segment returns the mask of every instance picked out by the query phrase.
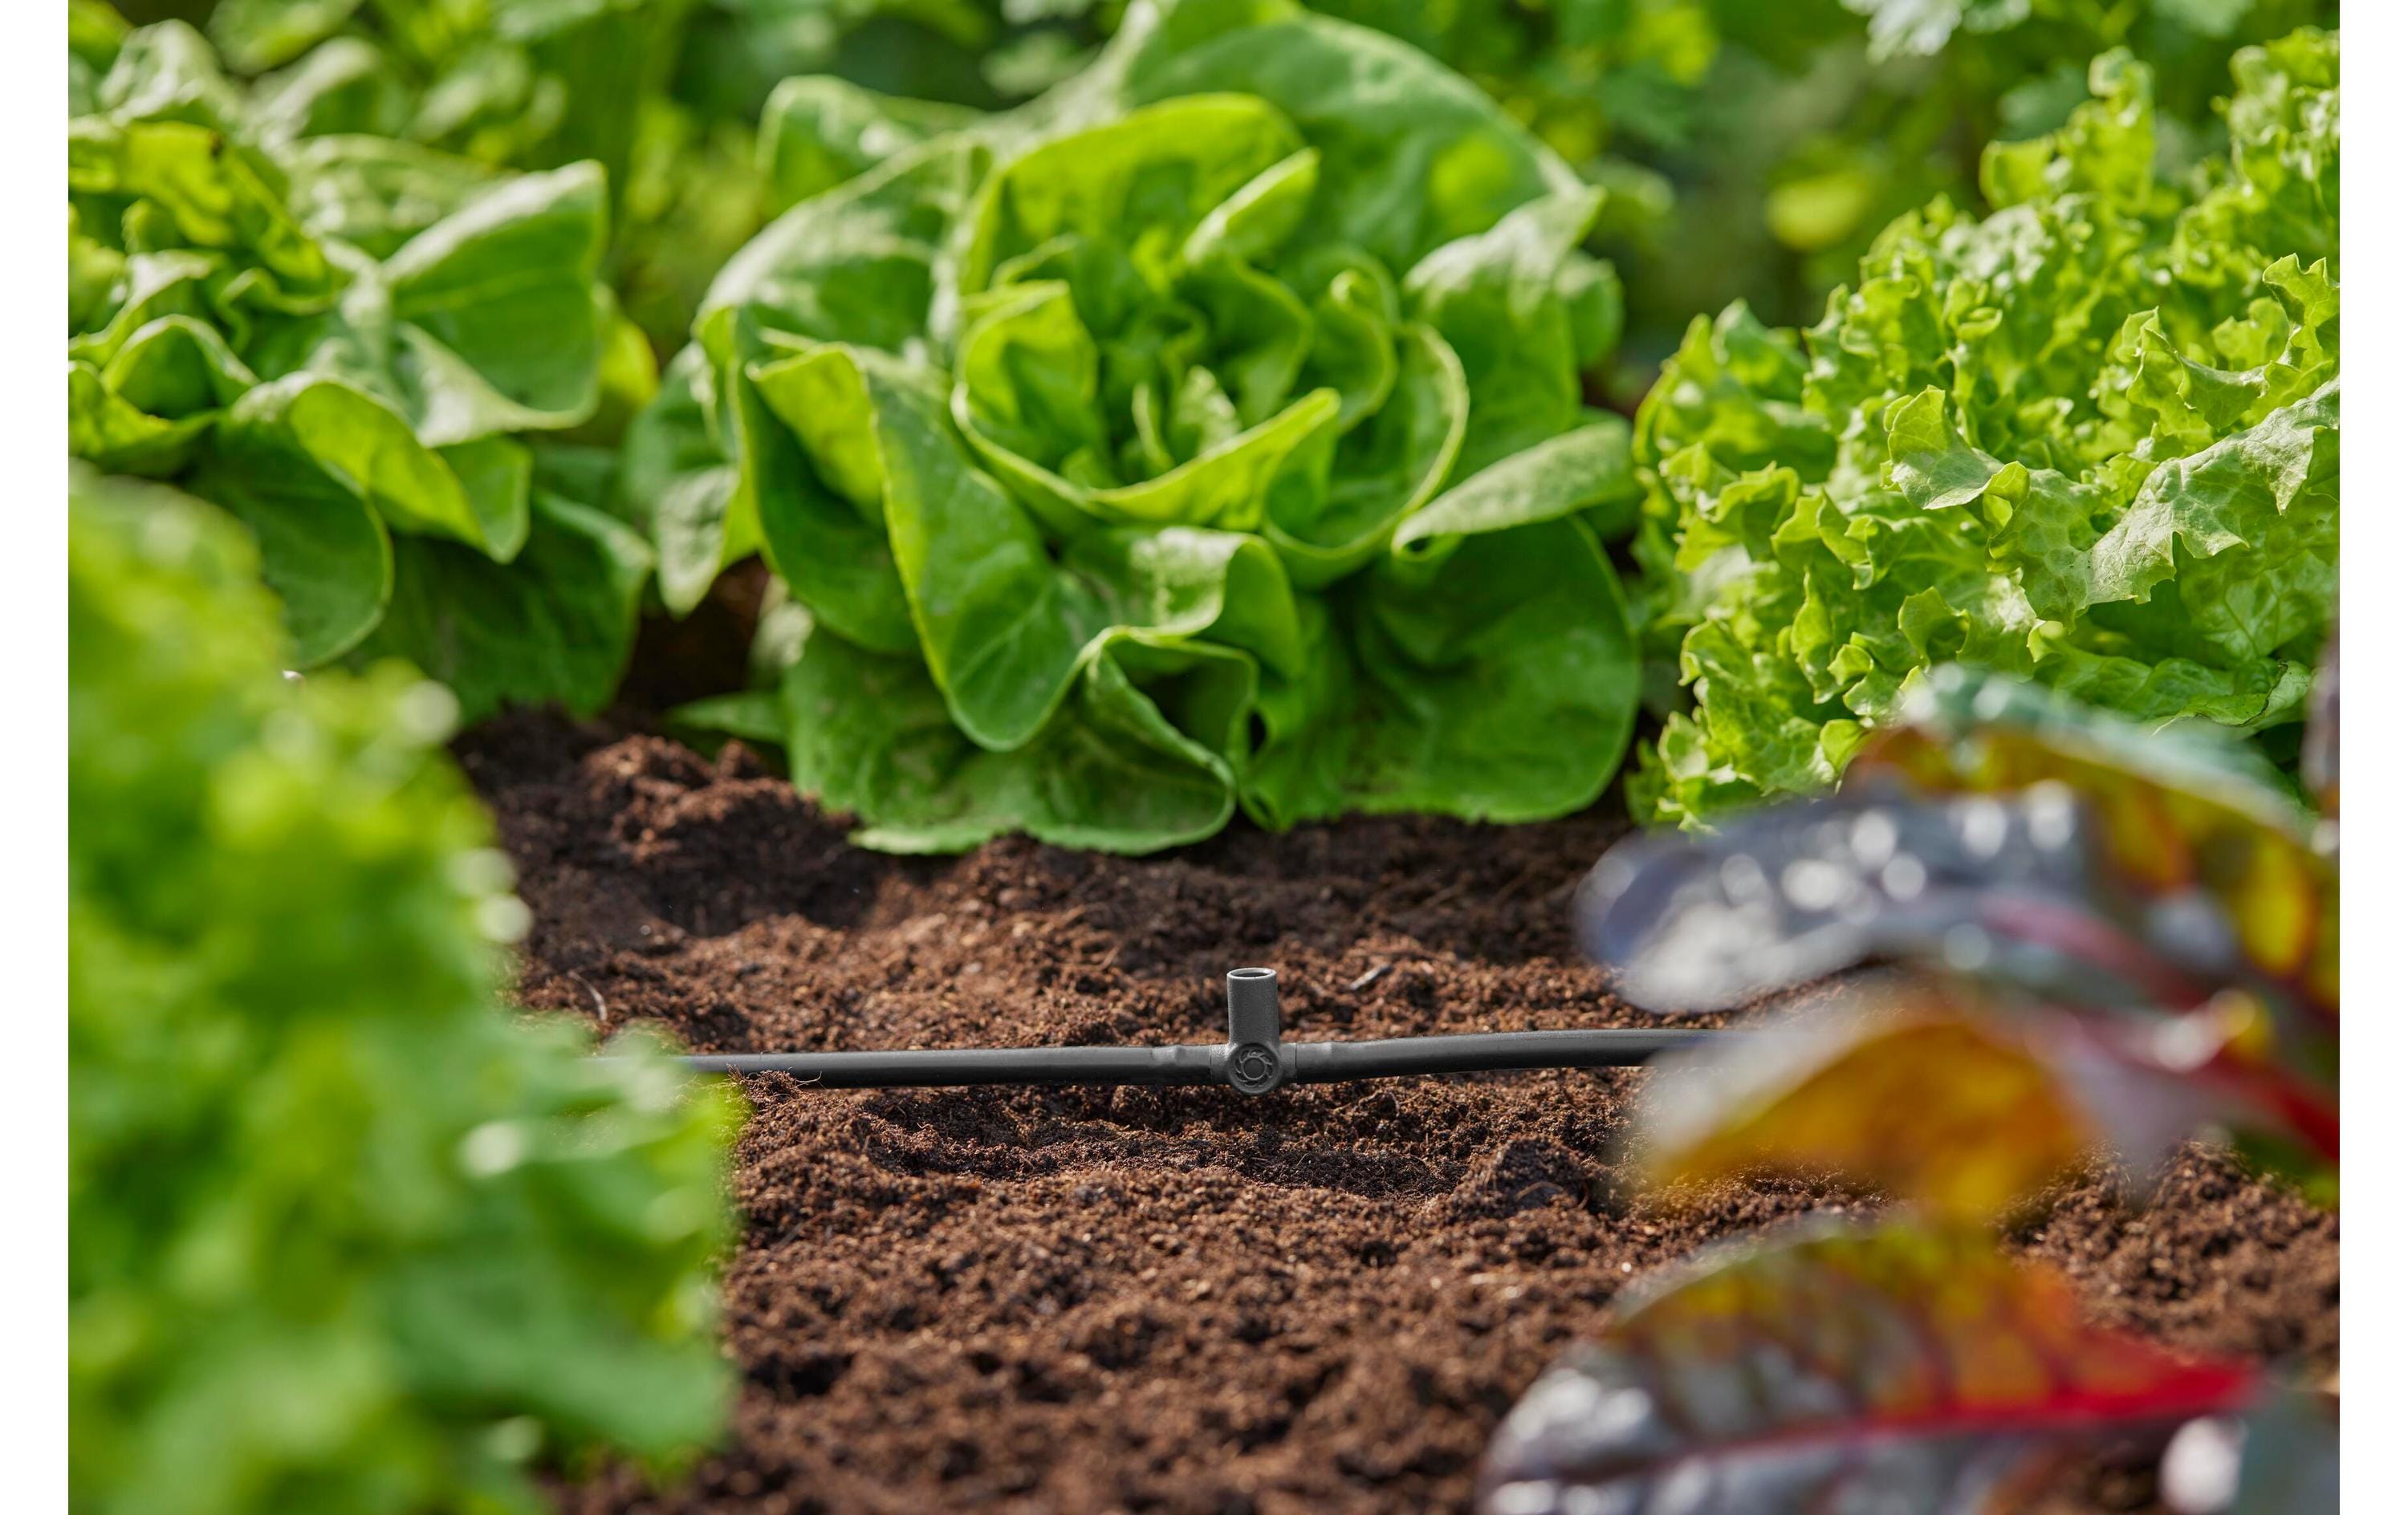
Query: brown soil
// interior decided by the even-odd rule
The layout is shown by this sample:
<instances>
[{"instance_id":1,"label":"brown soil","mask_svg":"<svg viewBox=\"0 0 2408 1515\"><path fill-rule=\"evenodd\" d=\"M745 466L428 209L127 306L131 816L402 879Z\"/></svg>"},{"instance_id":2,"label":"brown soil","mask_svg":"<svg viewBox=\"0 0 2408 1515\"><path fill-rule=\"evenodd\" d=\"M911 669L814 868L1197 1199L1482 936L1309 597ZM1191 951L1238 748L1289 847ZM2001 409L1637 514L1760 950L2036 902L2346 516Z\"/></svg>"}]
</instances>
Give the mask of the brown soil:
<instances>
[{"instance_id":1,"label":"brown soil","mask_svg":"<svg viewBox=\"0 0 2408 1515\"><path fill-rule=\"evenodd\" d=\"M1860 1200L1812 1183L1736 1185L1678 1214L1632 1197L1613 1157L1636 1073L1558 1073L1312 1087L1250 1102L1220 1090L813 1092L774 1076L748 1081L755 1109L733 1178L747 1233L726 1273L726 1336L744 1375L731 1447L666 1490L619 1468L561 1492L564 1511L1404 1511L1465 1509L1479 1457L1498 1418L1563 1346L1598 1326L1623 1284L1715 1236ZM523 979L527 1003L607 1022L654 1021L700 1050L1217 1040L1220 973L1245 962L1278 965L1293 1035L1353 1036L1641 1022L1572 950L1563 923L1572 884L1625 824L1610 810L1511 831L1422 820L1360 820L1272 837L1240 826L1211 843L1145 861L1082 855L1006 840L957 860L901 860L867 853L738 749L715 765L652 736L521 717L465 741L461 755L497 815L535 917ZM2197 1148L2173 1163L2143 1209L2123 1209L2105 1173L2063 1187L2011 1244L2064 1265L2102 1316L2187 1348L2301 1357L2320 1375L2338 1361L2337 1223ZM2053 1492L2051 1509L2152 1508L2146 1470L2094 1462Z\"/></svg>"}]
</instances>

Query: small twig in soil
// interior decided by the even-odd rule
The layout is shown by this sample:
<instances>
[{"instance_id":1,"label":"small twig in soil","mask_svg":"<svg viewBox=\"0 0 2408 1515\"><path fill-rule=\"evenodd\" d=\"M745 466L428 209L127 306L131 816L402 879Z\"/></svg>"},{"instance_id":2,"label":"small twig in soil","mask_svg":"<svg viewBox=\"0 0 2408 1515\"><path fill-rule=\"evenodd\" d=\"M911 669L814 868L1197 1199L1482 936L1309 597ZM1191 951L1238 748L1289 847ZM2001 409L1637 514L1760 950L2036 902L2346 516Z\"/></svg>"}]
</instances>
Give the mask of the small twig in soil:
<instances>
[{"instance_id":1,"label":"small twig in soil","mask_svg":"<svg viewBox=\"0 0 2408 1515\"><path fill-rule=\"evenodd\" d=\"M1394 964L1387 962L1382 962L1352 980L1345 986L1349 992L1358 993L1368 988L1390 971Z\"/></svg>"},{"instance_id":2,"label":"small twig in soil","mask_svg":"<svg viewBox=\"0 0 2408 1515\"><path fill-rule=\"evenodd\" d=\"M566 970L566 976L585 989L593 1000L599 1023L607 1027L609 1020L609 1013L607 1002L601 993L580 974L573 970Z\"/></svg>"}]
</instances>

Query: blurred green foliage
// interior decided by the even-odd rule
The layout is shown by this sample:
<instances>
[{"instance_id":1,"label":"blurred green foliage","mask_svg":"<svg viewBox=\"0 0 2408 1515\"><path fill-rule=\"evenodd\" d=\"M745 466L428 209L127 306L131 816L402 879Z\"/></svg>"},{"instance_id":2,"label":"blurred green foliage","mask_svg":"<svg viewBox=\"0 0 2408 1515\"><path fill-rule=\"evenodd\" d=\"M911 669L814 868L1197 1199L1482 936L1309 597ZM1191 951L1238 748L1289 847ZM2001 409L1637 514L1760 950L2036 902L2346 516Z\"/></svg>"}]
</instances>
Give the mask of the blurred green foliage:
<instances>
[{"instance_id":1,"label":"blurred green foliage","mask_svg":"<svg viewBox=\"0 0 2408 1515\"><path fill-rule=\"evenodd\" d=\"M498 1007L508 942L525 923L485 817L437 748L454 708L448 694L396 665L290 683L277 672L283 634L242 531L168 488L78 473L69 526L70 1473L74 1509L99 1515L284 1511L540 1510L529 1466L606 1447L673 1461L716 1436L729 1389L713 1336L712 1259L732 1233L720 1174L739 1110L730 1094L695 1092L672 1062L641 1045L595 1060L580 1028L517 1022Z\"/></svg>"},{"instance_id":2,"label":"blurred green foliage","mask_svg":"<svg viewBox=\"0 0 2408 1515\"><path fill-rule=\"evenodd\" d=\"M2120 46L2156 70L2163 162L2186 164L2216 148L2221 129L2211 109L2232 51L2307 23L2338 24L2338 0L1316 0L1316 7L1404 36L1473 77L1558 152L1616 195L1598 223L1597 246L1612 254L1629 292L1630 325L1619 389L1627 401L1646 386L1692 314L1743 298L1769 322L1807 323L1888 222L1942 193L1963 207L1978 206L1977 167L1986 143L2045 136L2086 98L2085 71L2091 57Z\"/></svg>"},{"instance_id":3,"label":"blurred green foliage","mask_svg":"<svg viewBox=\"0 0 2408 1515\"><path fill-rule=\"evenodd\" d=\"M1765 320L1799 324L1818 317L1826 293L1848 278L1883 226L1942 193L1965 209L1980 207L1979 164L1989 142L2038 138L2060 127L2086 98L2089 60L2113 49L2127 49L2154 71L2160 166L2184 165L2219 150L2223 131L2212 103L2229 88L2228 59L2239 47L2280 36L2303 24L2338 25L2339 0L1696 0L1725 44L1696 88L1688 135L1648 161L1670 179L1678 210L1656 236L1621 251L1634 303L1657 313L1649 335L1665 350L1689 314L1743 297Z\"/></svg>"},{"instance_id":4,"label":"blurred green foliage","mask_svg":"<svg viewBox=\"0 0 2408 1515\"><path fill-rule=\"evenodd\" d=\"M2087 60L2120 46L2155 69L2165 161L2185 163L2214 150L2220 128L2210 108L2232 50L2307 24L2338 25L2339 0L1316 0L1314 8L1402 36L1478 81L1555 150L1613 193L1594 235L1621 268L1634 312L1621 388L1632 398L1694 314L1742 297L1769 322L1805 323L1887 222L1942 193L1971 207L1983 147L2052 132L2084 98ZM620 286L624 301L664 353L676 347L711 274L762 217L751 150L752 124L780 79L826 73L883 93L991 110L1027 97L1068 76L1118 24L1125 0L132 0L129 17L206 19L222 44L260 61L290 59L307 38L342 34L380 38L403 57L403 71L454 103L447 114L521 166L545 166L572 143L602 156L624 189ZM614 37L620 75L595 73L594 40ZM511 126L512 103L538 119Z\"/></svg>"}]
</instances>

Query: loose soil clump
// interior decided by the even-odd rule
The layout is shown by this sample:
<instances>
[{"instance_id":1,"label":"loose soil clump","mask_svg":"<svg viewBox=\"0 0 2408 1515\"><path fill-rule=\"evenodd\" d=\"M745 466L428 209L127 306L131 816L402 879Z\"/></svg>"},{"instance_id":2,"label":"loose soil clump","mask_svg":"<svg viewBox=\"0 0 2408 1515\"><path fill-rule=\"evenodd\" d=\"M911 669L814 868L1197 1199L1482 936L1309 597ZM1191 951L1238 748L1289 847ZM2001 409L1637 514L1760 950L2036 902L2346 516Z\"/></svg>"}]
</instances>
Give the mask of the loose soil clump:
<instances>
[{"instance_id":1,"label":"loose soil clump","mask_svg":"<svg viewBox=\"0 0 2408 1515\"><path fill-rule=\"evenodd\" d=\"M923 1512L962 1508L1218 1515L1468 1509L1478 1460L1499 1416L1566 1345L1598 1326L1624 1285L1713 1239L1821 1210L1869 1213L1874 1202L1826 1183L1735 1184L1679 1211L1635 1196L1615 1157L1641 1071L1413 1079L1299 1088L1254 1102L1220 1089L814 1092L779 1076L747 1080L754 1109L732 1179L746 1233L725 1276L725 1335L743 1379L730 1446L665 1489L621 1466L558 1492L563 1511ZM1572 947L1565 922L1576 880L1627 824L1611 806L1551 824L1502 829L1421 819L1358 819L1275 836L1240 825L1211 842L1149 860L1078 854L1007 839L955 860L872 855L738 747L712 762L650 734L518 716L464 740L460 755L495 813L534 916L521 985L526 1004L620 1026L649 1021L700 1050L1217 1041L1223 971L1247 963L1278 966L1291 1036L1368 1036L1646 1022ZM2338 1222L2208 1149L2190 1148L2128 1209L2103 1170L2061 1186L2009 1243L2064 1266L2100 1316L2185 1348L2338 1363ZM2147 1472L2109 1460L2084 1467L2051 1494L2051 1510L2155 1508Z\"/></svg>"}]
</instances>

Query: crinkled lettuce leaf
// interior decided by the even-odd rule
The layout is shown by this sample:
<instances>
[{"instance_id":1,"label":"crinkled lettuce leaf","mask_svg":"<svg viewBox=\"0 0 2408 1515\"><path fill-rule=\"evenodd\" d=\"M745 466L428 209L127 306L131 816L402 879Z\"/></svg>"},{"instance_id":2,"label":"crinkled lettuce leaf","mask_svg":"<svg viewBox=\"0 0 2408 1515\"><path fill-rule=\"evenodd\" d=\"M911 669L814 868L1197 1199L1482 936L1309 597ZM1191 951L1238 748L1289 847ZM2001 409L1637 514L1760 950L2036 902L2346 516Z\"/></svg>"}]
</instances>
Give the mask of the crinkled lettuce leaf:
<instances>
[{"instance_id":1,"label":"crinkled lettuce leaf","mask_svg":"<svg viewBox=\"0 0 2408 1515\"><path fill-rule=\"evenodd\" d=\"M695 1083L639 1032L600 1057L577 1025L531 1022L503 1000L508 942L525 922L481 806L442 755L452 702L405 666L283 679L284 637L243 532L221 513L163 485L100 477L76 465L68 504L69 810L67 996L70 1480L76 1508L112 1515L157 1509L540 1509L533 1467L619 1451L665 1468L692 1461L720 1431L733 1393L714 1329L714 1264L735 1234L723 1183L741 1101ZM528 555L546 550L541 508Z\"/></svg>"},{"instance_id":2,"label":"crinkled lettuce leaf","mask_svg":"<svg viewBox=\"0 0 2408 1515\"><path fill-rule=\"evenodd\" d=\"M1890 226L1817 326L1802 334L1768 331L1740 307L1695 324L1636 422L1648 495L1638 542L1643 645L1686 686L1631 792L1641 818L1696 823L1730 806L1830 786L1866 732L1934 666L1952 662L2024 676L2150 723L2199 719L2254 732L2298 723L2338 592L2338 39L2307 30L2234 57L2230 150L2172 182L2159 175L2149 73L2124 55L2102 56L2090 74L2094 98L2056 136L1992 148L1982 179L1996 209L1981 220L1940 202Z\"/></svg>"}]
</instances>

